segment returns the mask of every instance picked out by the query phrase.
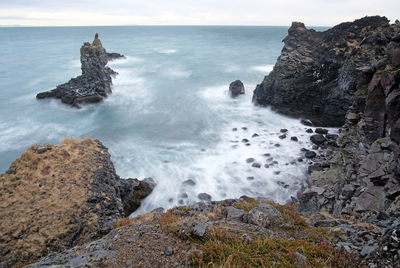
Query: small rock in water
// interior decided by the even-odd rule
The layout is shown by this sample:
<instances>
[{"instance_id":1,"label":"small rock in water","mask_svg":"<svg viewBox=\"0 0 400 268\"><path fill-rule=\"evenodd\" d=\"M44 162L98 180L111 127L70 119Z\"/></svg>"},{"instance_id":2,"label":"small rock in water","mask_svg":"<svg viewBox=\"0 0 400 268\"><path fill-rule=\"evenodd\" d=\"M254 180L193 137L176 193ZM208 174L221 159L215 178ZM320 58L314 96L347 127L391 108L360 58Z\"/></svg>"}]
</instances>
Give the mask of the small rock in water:
<instances>
[{"instance_id":1,"label":"small rock in water","mask_svg":"<svg viewBox=\"0 0 400 268\"><path fill-rule=\"evenodd\" d=\"M232 131L237 131L237 128L232 128Z\"/></svg>"},{"instance_id":2,"label":"small rock in water","mask_svg":"<svg viewBox=\"0 0 400 268\"><path fill-rule=\"evenodd\" d=\"M280 129L280 130L281 133L285 133L289 131L286 129Z\"/></svg>"},{"instance_id":3,"label":"small rock in water","mask_svg":"<svg viewBox=\"0 0 400 268\"><path fill-rule=\"evenodd\" d=\"M284 139L288 136L285 134L281 135L279 137L280 139Z\"/></svg>"},{"instance_id":4,"label":"small rock in water","mask_svg":"<svg viewBox=\"0 0 400 268\"><path fill-rule=\"evenodd\" d=\"M296 160L299 162L303 162L303 158L300 157Z\"/></svg>"},{"instance_id":5,"label":"small rock in water","mask_svg":"<svg viewBox=\"0 0 400 268\"><path fill-rule=\"evenodd\" d=\"M247 127L243 127L240 129L244 130L247 130Z\"/></svg>"},{"instance_id":6,"label":"small rock in water","mask_svg":"<svg viewBox=\"0 0 400 268\"><path fill-rule=\"evenodd\" d=\"M254 180L254 177L253 176L249 176L248 178L247 176L247 180Z\"/></svg>"},{"instance_id":7,"label":"small rock in water","mask_svg":"<svg viewBox=\"0 0 400 268\"><path fill-rule=\"evenodd\" d=\"M312 135L310 138L310 139L314 144L319 145L325 142L326 140L324 136L320 134L314 134L316 135Z\"/></svg>"},{"instance_id":8,"label":"small rock in water","mask_svg":"<svg viewBox=\"0 0 400 268\"><path fill-rule=\"evenodd\" d=\"M299 139L295 136L293 136L292 135L291 140L297 142L298 140Z\"/></svg>"},{"instance_id":9,"label":"small rock in water","mask_svg":"<svg viewBox=\"0 0 400 268\"><path fill-rule=\"evenodd\" d=\"M265 168L269 168L271 166L267 164L264 165Z\"/></svg>"},{"instance_id":10,"label":"small rock in water","mask_svg":"<svg viewBox=\"0 0 400 268\"><path fill-rule=\"evenodd\" d=\"M243 84L242 81L238 80L237 80L233 82L232 82L229 87L229 91L231 95L231 97L236 97L242 94L245 94L245 89Z\"/></svg>"},{"instance_id":11,"label":"small rock in water","mask_svg":"<svg viewBox=\"0 0 400 268\"><path fill-rule=\"evenodd\" d=\"M247 146L248 146L252 145L249 143L244 144Z\"/></svg>"},{"instance_id":12,"label":"small rock in water","mask_svg":"<svg viewBox=\"0 0 400 268\"><path fill-rule=\"evenodd\" d=\"M311 121L310 120L306 120L302 119L300 122L304 125L308 126L312 126L313 125Z\"/></svg>"},{"instance_id":13,"label":"small rock in water","mask_svg":"<svg viewBox=\"0 0 400 268\"><path fill-rule=\"evenodd\" d=\"M282 172L280 171L275 171L274 174L276 175L278 175Z\"/></svg>"},{"instance_id":14,"label":"small rock in water","mask_svg":"<svg viewBox=\"0 0 400 268\"><path fill-rule=\"evenodd\" d=\"M260 136L256 133L255 133L251 136L254 138L255 137L257 137Z\"/></svg>"},{"instance_id":15,"label":"small rock in water","mask_svg":"<svg viewBox=\"0 0 400 268\"><path fill-rule=\"evenodd\" d=\"M243 139L242 140L243 143L248 143L249 141L249 140L245 138Z\"/></svg>"},{"instance_id":16,"label":"small rock in water","mask_svg":"<svg viewBox=\"0 0 400 268\"><path fill-rule=\"evenodd\" d=\"M255 159L253 158L247 158L246 161L247 163L251 163L255 161Z\"/></svg>"},{"instance_id":17,"label":"small rock in water","mask_svg":"<svg viewBox=\"0 0 400 268\"><path fill-rule=\"evenodd\" d=\"M174 200L173 198L170 198L169 197L168 202L172 203Z\"/></svg>"},{"instance_id":18,"label":"small rock in water","mask_svg":"<svg viewBox=\"0 0 400 268\"><path fill-rule=\"evenodd\" d=\"M252 164L252 167L259 168L261 168L261 164L256 162Z\"/></svg>"},{"instance_id":19,"label":"small rock in water","mask_svg":"<svg viewBox=\"0 0 400 268\"><path fill-rule=\"evenodd\" d=\"M203 201L211 201L211 197L212 199L211 195L210 195L206 193L200 193L198 196L199 199Z\"/></svg>"},{"instance_id":20,"label":"small rock in water","mask_svg":"<svg viewBox=\"0 0 400 268\"><path fill-rule=\"evenodd\" d=\"M278 147L282 146L278 143L273 145L276 147Z\"/></svg>"},{"instance_id":21,"label":"small rock in water","mask_svg":"<svg viewBox=\"0 0 400 268\"><path fill-rule=\"evenodd\" d=\"M328 130L323 128L316 128L315 133L322 134L328 134Z\"/></svg>"},{"instance_id":22,"label":"small rock in water","mask_svg":"<svg viewBox=\"0 0 400 268\"><path fill-rule=\"evenodd\" d=\"M313 130L310 128L305 131L308 133L313 133Z\"/></svg>"},{"instance_id":23,"label":"small rock in water","mask_svg":"<svg viewBox=\"0 0 400 268\"><path fill-rule=\"evenodd\" d=\"M305 157L309 159L316 157L316 153L313 151L308 151L305 153Z\"/></svg>"},{"instance_id":24,"label":"small rock in water","mask_svg":"<svg viewBox=\"0 0 400 268\"><path fill-rule=\"evenodd\" d=\"M315 145L313 145L312 148L314 150L318 150L319 146Z\"/></svg>"},{"instance_id":25,"label":"small rock in water","mask_svg":"<svg viewBox=\"0 0 400 268\"><path fill-rule=\"evenodd\" d=\"M266 153L265 152L264 156L268 157L272 155L270 153Z\"/></svg>"},{"instance_id":26,"label":"small rock in water","mask_svg":"<svg viewBox=\"0 0 400 268\"><path fill-rule=\"evenodd\" d=\"M179 196L182 198L188 198L188 197L187 193L183 193Z\"/></svg>"},{"instance_id":27,"label":"small rock in water","mask_svg":"<svg viewBox=\"0 0 400 268\"><path fill-rule=\"evenodd\" d=\"M189 179L185 181L184 180L183 185L192 186L196 185L196 184L193 180Z\"/></svg>"}]
</instances>

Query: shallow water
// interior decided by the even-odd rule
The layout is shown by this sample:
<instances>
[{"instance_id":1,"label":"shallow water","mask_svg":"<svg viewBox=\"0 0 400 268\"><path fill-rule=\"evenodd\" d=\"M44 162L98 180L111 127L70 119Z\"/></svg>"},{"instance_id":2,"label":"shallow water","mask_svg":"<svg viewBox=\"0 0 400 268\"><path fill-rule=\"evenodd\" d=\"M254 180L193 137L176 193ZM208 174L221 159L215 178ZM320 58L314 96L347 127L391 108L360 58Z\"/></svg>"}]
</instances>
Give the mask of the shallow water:
<instances>
[{"instance_id":1,"label":"shallow water","mask_svg":"<svg viewBox=\"0 0 400 268\"><path fill-rule=\"evenodd\" d=\"M301 155L300 148L310 146L305 128L298 120L279 115L266 108L256 107L251 102L252 92L255 87L272 68L282 48L282 40L287 33L287 27L139 27L0 28L0 57L2 61L0 72L0 172L4 172L15 158L33 144L59 143L66 137L81 138L87 136L100 139L109 149L118 174L122 177L153 177L157 183L156 189L144 202L137 214L158 207L170 207L181 203L188 204L199 200L197 194L205 192L210 194L213 200L238 197L242 195L269 197L279 202L284 202L294 195L304 175L306 165L295 160ZM80 74L79 49L83 42L92 41L95 32L99 33L104 47L110 52L122 53L128 57L108 64L120 74L114 80L113 93L103 103L87 106L78 110L62 104L56 100L36 100L35 95L40 91L48 90ZM229 83L240 78L246 86L246 94L236 99L230 98L228 94ZM288 138L282 140L278 138L280 128L288 128ZM245 160L251 157L261 164L261 168L254 168ZM189 179L196 183L192 186L182 183ZM290 141L290 136L298 136L299 142ZM262 165L278 161L267 169ZM249 140L249 146L242 142L245 137Z\"/></svg>"}]
</instances>

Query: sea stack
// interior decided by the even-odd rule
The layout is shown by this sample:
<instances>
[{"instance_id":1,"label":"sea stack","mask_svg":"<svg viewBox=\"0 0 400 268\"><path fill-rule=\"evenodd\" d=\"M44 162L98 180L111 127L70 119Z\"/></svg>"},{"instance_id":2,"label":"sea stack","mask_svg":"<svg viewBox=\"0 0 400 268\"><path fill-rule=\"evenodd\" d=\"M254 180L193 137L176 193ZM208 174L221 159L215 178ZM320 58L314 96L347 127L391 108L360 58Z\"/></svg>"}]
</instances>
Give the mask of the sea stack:
<instances>
[{"instance_id":1,"label":"sea stack","mask_svg":"<svg viewBox=\"0 0 400 268\"><path fill-rule=\"evenodd\" d=\"M106 49L103 47L97 33L96 34L93 43L85 42L80 50L81 58L80 56L82 75L72 79L68 82L64 84L58 85L55 89L37 94L36 98L40 99L47 98L59 98L63 103L78 107L81 103L94 102L99 102L111 92L112 76L117 75L117 73L105 65L111 60L123 57L123 56L117 53L107 53Z\"/></svg>"},{"instance_id":2,"label":"sea stack","mask_svg":"<svg viewBox=\"0 0 400 268\"><path fill-rule=\"evenodd\" d=\"M237 80L233 82L232 82L229 87L229 91L232 98L236 97L242 94L245 94L245 90L244 85L241 80Z\"/></svg>"}]
</instances>

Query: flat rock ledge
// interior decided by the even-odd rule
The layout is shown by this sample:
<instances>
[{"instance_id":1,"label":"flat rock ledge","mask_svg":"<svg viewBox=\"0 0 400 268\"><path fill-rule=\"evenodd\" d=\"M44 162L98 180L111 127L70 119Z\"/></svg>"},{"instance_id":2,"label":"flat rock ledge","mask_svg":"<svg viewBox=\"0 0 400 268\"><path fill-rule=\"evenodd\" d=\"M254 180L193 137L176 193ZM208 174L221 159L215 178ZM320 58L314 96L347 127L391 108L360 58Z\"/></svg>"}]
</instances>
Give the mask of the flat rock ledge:
<instances>
[{"instance_id":1,"label":"flat rock ledge","mask_svg":"<svg viewBox=\"0 0 400 268\"><path fill-rule=\"evenodd\" d=\"M123 58L124 56L118 53L107 53L96 33L94 41L91 43L85 42L80 50L81 58L80 56L82 75L72 79L67 83L59 85L54 89L49 91L39 93L36 95L36 99L53 98L61 99L63 103L78 107L82 103L93 103L102 101L107 95L111 93L112 77L113 76L117 75L117 73L106 65L108 61L116 59Z\"/></svg>"},{"instance_id":2,"label":"flat rock ledge","mask_svg":"<svg viewBox=\"0 0 400 268\"><path fill-rule=\"evenodd\" d=\"M47 144L30 148L11 164L10 168L0 177L0 267L11 267L15 264L39 259L51 252L58 252L86 242L90 242L103 236L113 229L112 224L119 219L127 216L140 206L140 200L149 195L154 186L153 180L149 178L142 181L135 179L121 179L116 173L107 149L100 141L87 138L76 140L68 138L58 145Z\"/></svg>"}]
</instances>

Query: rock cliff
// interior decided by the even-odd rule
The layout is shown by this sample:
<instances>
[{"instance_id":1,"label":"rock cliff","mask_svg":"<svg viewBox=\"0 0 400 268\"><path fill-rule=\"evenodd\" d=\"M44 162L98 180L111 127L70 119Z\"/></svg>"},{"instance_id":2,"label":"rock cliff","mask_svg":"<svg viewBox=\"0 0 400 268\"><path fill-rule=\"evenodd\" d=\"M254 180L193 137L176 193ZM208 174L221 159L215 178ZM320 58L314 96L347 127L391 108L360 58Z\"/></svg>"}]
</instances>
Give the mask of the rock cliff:
<instances>
[{"instance_id":1,"label":"rock cliff","mask_svg":"<svg viewBox=\"0 0 400 268\"><path fill-rule=\"evenodd\" d=\"M309 118L317 125L332 126L339 126L343 125L346 112L351 104L357 91L364 90L372 74L371 66L377 66L384 55L387 46L394 34L394 29L390 25L387 18L376 16L363 18L352 22L342 23L322 33L305 27L303 23L293 22L284 40L284 46L272 72L254 89L253 101L258 104L271 106L279 112L290 115Z\"/></svg>"},{"instance_id":2,"label":"rock cliff","mask_svg":"<svg viewBox=\"0 0 400 268\"><path fill-rule=\"evenodd\" d=\"M80 50L81 58L80 56L82 74L66 83L58 86L55 89L37 94L37 99L50 98L59 98L62 102L70 105L79 107L79 103L90 102L99 102L111 92L112 76L118 74L110 68L106 66L107 62L111 60L120 58L124 56L117 53L107 53L96 33L94 40L91 44L87 42L83 44Z\"/></svg>"},{"instance_id":3,"label":"rock cliff","mask_svg":"<svg viewBox=\"0 0 400 268\"><path fill-rule=\"evenodd\" d=\"M13 162L7 172L0 175L0 267L8 267L16 263L37 259L51 252L58 252L76 245L96 239L106 234L112 229L112 225L116 220L129 214L140 205L140 200L149 194L154 186L152 180L139 181L135 179L122 180L116 174L107 149L97 140L86 138L82 140L67 139L58 145L47 144L40 146L34 146L27 150L20 158Z\"/></svg>"}]
</instances>

